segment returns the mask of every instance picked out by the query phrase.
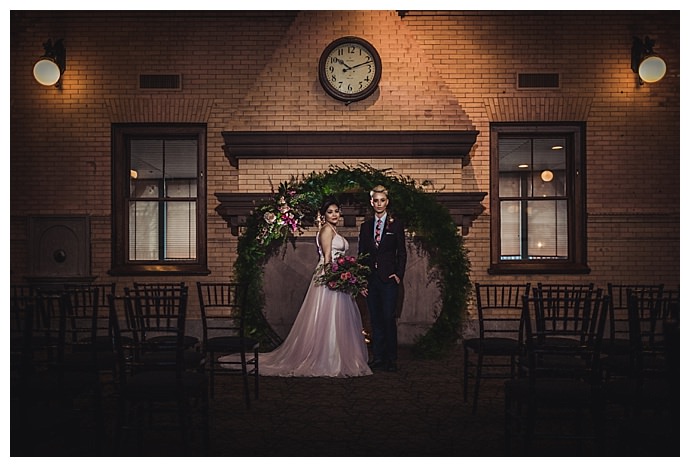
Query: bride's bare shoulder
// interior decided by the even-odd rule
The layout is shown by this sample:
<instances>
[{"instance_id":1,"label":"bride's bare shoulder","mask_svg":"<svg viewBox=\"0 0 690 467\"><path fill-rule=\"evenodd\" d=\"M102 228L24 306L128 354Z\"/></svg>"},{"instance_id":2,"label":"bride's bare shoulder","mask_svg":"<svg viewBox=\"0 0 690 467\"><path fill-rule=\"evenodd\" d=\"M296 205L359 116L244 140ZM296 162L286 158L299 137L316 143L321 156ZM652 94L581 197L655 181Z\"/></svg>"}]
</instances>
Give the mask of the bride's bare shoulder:
<instances>
[{"instance_id":1,"label":"bride's bare shoulder","mask_svg":"<svg viewBox=\"0 0 690 467\"><path fill-rule=\"evenodd\" d=\"M329 236L334 236L338 234L336 230L332 225L328 224L324 224L320 229L319 231L319 235L326 234L331 235Z\"/></svg>"},{"instance_id":2,"label":"bride's bare shoulder","mask_svg":"<svg viewBox=\"0 0 690 467\"><path fill-rule=\"evenodd\" d=\"M335 236L336 234L335 230L330 225L326 224L321 227L317 235L321 238L331 238Z\"/></svg>"}]
</instances>

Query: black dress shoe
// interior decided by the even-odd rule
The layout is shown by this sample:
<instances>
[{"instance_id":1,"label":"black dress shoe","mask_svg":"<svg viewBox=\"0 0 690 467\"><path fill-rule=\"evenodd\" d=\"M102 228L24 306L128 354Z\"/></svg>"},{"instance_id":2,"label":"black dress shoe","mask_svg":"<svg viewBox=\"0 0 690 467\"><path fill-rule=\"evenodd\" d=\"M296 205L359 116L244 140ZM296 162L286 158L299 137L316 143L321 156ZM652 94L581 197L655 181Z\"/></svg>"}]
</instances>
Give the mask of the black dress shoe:
<instances>
[{"instance_id":1,"label":"black dress shoe","mask_svg":"<svg viewBox=\"0 0 690 467\"><path fill-rule=\"evenodd\" d=\"M384 369L387 367L386 366L383 361L377 360L373 360L369 365L369 367L373 370L377 370Z\"/></svg>"},{"instance_id":2,"label":"black dress shoe","mask_svg":"<svg viewBox=\"0 0 690 467\"><path fill-rule=\"evenodd\" d=\"M397 372L398 369L396 363L390 362L385 366L385 371L390 372Z\"/></svg>"}]
</instances>

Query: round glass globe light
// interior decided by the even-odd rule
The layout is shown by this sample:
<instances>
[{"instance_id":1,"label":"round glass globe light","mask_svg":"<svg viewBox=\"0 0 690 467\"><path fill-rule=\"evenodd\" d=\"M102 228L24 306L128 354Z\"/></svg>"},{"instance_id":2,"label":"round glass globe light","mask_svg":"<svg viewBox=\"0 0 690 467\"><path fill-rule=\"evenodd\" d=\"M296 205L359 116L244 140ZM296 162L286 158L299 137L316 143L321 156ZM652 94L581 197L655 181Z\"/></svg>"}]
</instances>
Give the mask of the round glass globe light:
<instances>
[{"instance_id":1,"label":"round glass globe light","mask_svg":"<svg viewBox=\"0 0 690 467\"><path fill-rule=\"evenodd\" d=\"M657 82L663 78L666 72L666 64L662 58L655 56L651 56L644 59L640 64L638 72L639 76L644 82L651 83Z\"/></svg>"},{"instance_id":2,"label":"round glass globe light","mask_svg":"<svg viewBox=\"0 0 690 467\"><path fill-rule=\"evenodd\" d=\"M57 64L53 60L46 58L41 58L35 65L33 71L34 76L38 83L47 86L56 84L60 78L60 70Z\"/></svg>"}]
</instances>

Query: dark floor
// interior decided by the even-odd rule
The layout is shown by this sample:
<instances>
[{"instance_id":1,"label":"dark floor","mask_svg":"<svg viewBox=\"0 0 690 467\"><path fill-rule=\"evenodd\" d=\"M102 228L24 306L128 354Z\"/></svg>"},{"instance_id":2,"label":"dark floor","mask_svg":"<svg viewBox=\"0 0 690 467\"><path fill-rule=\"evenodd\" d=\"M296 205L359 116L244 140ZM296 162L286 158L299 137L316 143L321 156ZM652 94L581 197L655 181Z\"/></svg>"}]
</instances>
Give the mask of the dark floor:
<instances>
[{"instance_id":1,"label":"dark floor","mask_svg":"<svg viewBox=\"0 0 690 467\"><path fill-rule=\"evenodd\" d=\"M462 395L462 350L459 346L446 358L439 360L420 360L413 357L409 349L401 348L398 373L382 372L366 377L344 379L260 377L260 399L253 400L250 410L245 407L239 378L226 376L217 382L216 396L210 403L210 445L207 456L453 456L505 456L504 446L503 383L497 380L489 380L483 385L477 413L473 416L470 402L464 403ZM87 421L72 417L59 423L39 423L29 447L22 451L15 436L12 440L12 456L79 456L83 455L154 456L183 456L176 433L146 433L142 448L131 442L115 455L111 449L110 433L114 410L113 394L106 394L106 411L109 432L102 438L95 439L95 432ZM586 444L579 453L574 444L553 441L535 443L534 456L614 456L679 455L679 434L675 429L658 431L644 444L624 442L618 435L625 428L614 424L606 428L610 438L603 450L596 451ZM199 437L186 455L201 455ZM664 443L672 447L657 448L659 433L663 433ZM74 429L81 439L75 442L73 434L65 436ZM519 455L519 446L514 442L512 455ZM556 421L555 429L565 425L566 419Z\"/></svg>"}]
</instances>

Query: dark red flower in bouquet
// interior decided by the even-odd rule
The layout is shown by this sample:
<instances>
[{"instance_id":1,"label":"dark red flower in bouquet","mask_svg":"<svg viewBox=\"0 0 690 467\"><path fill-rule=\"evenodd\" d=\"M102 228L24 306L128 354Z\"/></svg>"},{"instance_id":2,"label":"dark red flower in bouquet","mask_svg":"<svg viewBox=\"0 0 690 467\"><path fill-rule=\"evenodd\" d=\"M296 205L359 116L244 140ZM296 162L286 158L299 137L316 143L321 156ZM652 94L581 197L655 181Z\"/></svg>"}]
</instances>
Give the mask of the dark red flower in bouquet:
<instances>
[{"instance_id":1,"label":"dark red flower in bouquet","mask_svg":"<svg viewBox=\"0 0 690 467\"><path fill-rule=\"evenodd\" d=\"M316 283L326 286L333 290L350 294L354 297L367 288L367 277L370 271L369 267L363 264L362 260L365 255L361 255L357 257L351 256L339 256L333 262L324 264L319 267Z\"/></svg>"}]
</instances>

